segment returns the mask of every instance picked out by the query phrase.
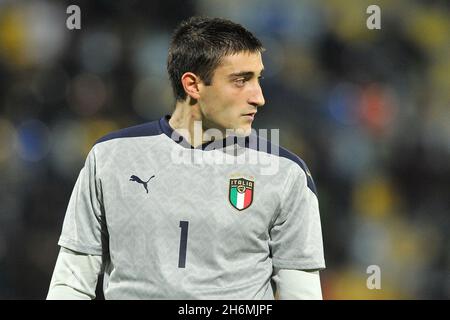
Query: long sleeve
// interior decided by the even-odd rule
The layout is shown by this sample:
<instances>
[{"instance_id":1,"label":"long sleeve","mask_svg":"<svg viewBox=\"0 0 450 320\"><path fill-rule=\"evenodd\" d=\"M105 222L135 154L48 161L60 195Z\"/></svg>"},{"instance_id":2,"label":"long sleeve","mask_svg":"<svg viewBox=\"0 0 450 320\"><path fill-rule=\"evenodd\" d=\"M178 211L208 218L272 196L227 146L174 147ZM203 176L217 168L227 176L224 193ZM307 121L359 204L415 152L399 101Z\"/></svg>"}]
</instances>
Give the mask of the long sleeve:
<instances>
[{"instance_id":1,"label":"long sleeve","mask_svg":"<svg viewBox=\"0 0 450 320\"><path fill-rule=\"evenodd\" d=\"M276 287L276 295L278 300L323 300L322 295L319 271L307 271L275 268L274 271L273 277Z\"/></svg>"},{"instance_id":2,"label":"long sleeve","mask_svg":"<svg viewBox=\"0 0 450 320\"><path fill-rule=\"evenodd\" d=\"M91 255L79 253L62 247L59 253L51 281L47 298L47 300L71 300L94 299L98 276L102 269L102 256L96 255Z\"/></svg>"}]
</instances>

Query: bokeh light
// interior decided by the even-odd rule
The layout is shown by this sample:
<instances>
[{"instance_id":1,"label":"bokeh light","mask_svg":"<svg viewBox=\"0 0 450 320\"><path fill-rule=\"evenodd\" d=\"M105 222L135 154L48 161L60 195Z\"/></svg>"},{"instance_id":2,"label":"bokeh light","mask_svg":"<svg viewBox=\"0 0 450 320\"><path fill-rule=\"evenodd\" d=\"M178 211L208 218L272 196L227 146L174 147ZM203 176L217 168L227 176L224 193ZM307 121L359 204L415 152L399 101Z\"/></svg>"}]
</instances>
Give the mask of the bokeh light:
<instances>
[{"instance_id":1,"label":"bokeh light","mask_svg":"<svg viewBox=\"0 0 450 320\"><path fill-rule=\"evenodd\" d=\"M51 145L51 134L49 128L42 122L33 118L32 120L28 120L19 125L17 129L17 135L18 137L16 146L19 156L25 161L32 162L36 162L41 160L46 157L50 149Z\"/></svg>"}]
</instances>

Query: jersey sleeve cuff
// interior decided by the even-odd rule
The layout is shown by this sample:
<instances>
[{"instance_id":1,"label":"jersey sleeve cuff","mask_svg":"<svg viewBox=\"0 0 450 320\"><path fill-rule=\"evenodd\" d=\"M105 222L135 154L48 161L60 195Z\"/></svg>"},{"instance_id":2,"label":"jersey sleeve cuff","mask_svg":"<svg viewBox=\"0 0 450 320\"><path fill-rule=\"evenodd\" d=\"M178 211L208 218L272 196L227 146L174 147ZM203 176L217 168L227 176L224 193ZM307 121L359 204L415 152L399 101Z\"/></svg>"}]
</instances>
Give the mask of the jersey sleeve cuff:
<instances>
[{"instance_id":1,"label":"jersey sleeve cuff","mask_svg":"<svg viewBox=\"0 0 450 320\"><path fill-rule=\"evenodd\" d=\"M77 252L92 255L102 255L103 251L101 247L98 247L81 244L78 242L71 239L60 237L59 242L58 240L58 245Z\"/></svg>"},{"instance_id":2,"label":"jersey sleeve cuff","mask_svg":"<svg viewBox=\"0 0 450 320\"><path fill-rule=\"evenodd\" d=\"M292 260L284 259L273 257L272 262L273 266L276 268L285 269L306 270L323 270L327 267L326 266L324 261L306 261Z\"/></svg>"}]
</instances>

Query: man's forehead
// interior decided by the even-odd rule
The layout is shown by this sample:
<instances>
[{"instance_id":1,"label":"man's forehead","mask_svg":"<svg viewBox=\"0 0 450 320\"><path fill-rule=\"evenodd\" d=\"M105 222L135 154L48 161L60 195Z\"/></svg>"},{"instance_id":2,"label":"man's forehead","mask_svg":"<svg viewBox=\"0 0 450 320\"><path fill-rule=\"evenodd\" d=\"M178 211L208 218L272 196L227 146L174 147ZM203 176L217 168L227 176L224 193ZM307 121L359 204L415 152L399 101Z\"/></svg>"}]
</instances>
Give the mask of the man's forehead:
<instances>
[{"instance_id":1,"label":"man's forehead","mask_svg":"<svg viewBox=\"0 0 450 320\"><path fill-rule=\"evenodd\" d=\"M216 71L220 71L221 73L230 74L245 72L249 72L260 73L264 68L262 61L261 52L241 52L235 54L224 56L221 61Z\"/></svg>"}]
</instances>

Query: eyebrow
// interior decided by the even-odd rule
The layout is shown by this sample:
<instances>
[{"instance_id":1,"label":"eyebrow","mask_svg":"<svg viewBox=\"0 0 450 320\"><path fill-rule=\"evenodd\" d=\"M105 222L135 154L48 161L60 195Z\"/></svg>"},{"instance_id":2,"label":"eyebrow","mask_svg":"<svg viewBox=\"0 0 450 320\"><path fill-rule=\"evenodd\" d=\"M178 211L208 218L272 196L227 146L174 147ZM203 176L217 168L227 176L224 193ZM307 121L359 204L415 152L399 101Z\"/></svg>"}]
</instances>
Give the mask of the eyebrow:
<instances>
[{"instance_id":1,"label":"eyebrow","mask_svg":"<svg viewBox=\"0 0 450 320\"><path fill-rule=\"evenodd\" d=\"M239 72L233 73L229 75L230 78L233 77L239 76L250 77L255 75L255 72L251 71L243 71ZM260 73L261 76L264 70L263 68Z\"/></svg>"}]
</instances>

